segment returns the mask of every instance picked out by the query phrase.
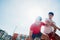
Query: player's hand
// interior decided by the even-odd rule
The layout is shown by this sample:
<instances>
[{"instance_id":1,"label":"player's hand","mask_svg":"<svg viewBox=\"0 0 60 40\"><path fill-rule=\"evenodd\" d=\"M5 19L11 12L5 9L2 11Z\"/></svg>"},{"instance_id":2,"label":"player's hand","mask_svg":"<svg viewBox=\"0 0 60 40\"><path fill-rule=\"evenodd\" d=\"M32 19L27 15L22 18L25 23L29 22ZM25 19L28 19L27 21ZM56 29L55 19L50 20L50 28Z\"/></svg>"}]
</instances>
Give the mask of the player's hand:
<instances>
[{"instance_id":1,"label":"player's hand","mask_svg":"<svg viewBox=\"0 0 60 40\"><path fill-rule=\"evenodd\" d=\"M46 34L44 35L48 38L50 37Z\"/></svg>"},{"instance_id":2,"label":"player's hand","mask_svg":"<svg viewBox=\"0 0 60 40\"><path fill-rule=\"evenodd\" d=\"M53 32L52 35L53 38L55 36L55 32Z\"/></svg>"}]
</instances>

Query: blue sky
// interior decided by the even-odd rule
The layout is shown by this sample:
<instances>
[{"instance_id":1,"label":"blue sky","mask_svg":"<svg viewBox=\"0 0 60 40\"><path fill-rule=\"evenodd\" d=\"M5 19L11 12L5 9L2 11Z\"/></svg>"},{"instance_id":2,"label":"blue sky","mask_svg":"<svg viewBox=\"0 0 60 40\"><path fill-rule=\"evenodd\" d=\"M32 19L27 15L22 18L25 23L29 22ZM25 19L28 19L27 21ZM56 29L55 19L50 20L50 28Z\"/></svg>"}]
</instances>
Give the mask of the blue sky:
<instances>
[{"instance_id":1,"label":"blue sky","mask_svg":"<svg viewBox=\"0 0 60 40\"><path fill-rule=\"evenodd\" d=\"M34 21L37 16L42 16L43 20L48 17L48 12L52 11L52 13L53 11L55 15L53 19L56 23L57 27L58 26L60 26L60 17L59 19L60 15L60 0L0 0L0 29L2 29L6 31L7 33L11 35L15 32L21 34L22 33L23 34L27 34L28 36L29 32L29 28L30 26ZM60 35L60 31L56 30L58 31L56 33ZM16 31L15 29L16 27ZM14 30L15 30L15 31L14 32ZM60 28L60 27L59 27L59 28Z\"/></svg>"}]
</instances>

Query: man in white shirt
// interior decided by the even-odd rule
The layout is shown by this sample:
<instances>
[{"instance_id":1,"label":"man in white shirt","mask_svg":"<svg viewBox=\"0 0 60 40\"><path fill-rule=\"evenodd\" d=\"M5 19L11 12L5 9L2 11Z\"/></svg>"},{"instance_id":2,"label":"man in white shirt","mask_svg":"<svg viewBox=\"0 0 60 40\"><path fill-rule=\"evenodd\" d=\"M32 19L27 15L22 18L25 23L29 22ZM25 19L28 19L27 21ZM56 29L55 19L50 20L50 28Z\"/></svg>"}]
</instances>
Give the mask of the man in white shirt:
<instances>
[{"instance_id":1,"label":"man in white shirt","mask_svg":"<svg viewBox=\"0 0 60 40\"><path fill-rule=\"evenodd\" d=\"M54 15L54 13L53 12L49 12L48 17L49 15L49 18L45 20L46 25L47 24L45 28L44 26L44 32L43 33L49 36L50 40L53 39L51 40L55 40L54 36L53 36L56 31L56 29L60 30L60 28L58 28L55 24L55 23L52 19Z\"/></svg>"}]
</instances>

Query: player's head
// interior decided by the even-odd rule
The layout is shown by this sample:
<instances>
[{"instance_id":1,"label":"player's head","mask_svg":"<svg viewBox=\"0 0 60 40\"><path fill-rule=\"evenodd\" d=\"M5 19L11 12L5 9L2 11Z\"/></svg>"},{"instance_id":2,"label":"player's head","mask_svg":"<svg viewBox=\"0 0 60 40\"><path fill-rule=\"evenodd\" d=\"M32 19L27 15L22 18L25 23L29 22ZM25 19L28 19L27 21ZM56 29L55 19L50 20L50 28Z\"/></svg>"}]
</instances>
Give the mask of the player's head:
<instances>
[{"instance_id":1,"label":"player's head","mask_svg":"<svg viewBox=\"0 0 60 40\"><path fill-rule=\"evenodd\" d=\"M42 17L40 16L39 15L36 19L37 23L38 22L42 21Z\"/></svg>"},{"instance_id":2,"label":"player's head","mask_svg":"<svg viewBox=\"0 0 60 40\"><path fill-rule=\"evenodd\" d=\"M53 12L49 12L48 15L50 19L52 19L54 15L54 13Z\"/></svg>"}]
</instances>

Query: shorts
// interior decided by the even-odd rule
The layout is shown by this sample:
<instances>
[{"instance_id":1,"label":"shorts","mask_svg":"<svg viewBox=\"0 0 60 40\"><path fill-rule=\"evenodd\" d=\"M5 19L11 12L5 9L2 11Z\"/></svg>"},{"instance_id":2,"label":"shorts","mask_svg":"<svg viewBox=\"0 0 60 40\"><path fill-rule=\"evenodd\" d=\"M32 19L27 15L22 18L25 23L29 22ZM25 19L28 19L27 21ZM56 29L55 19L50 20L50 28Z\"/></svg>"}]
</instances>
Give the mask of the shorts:
<instances>
[{"instance_id":1,"label":"shorts","mask_svg":"<svg viewBox=\"0 0 60 40\"><path fill-rule=\"evenodd\" d=\"M35 39L36 37L41 38L42 34L40 31L38 34L32 34L32 38Z\"/></svg>"},{"instance_id":2,"label":"shorts","mask_svg":"<svg viewBox=\"0 0 60 40\"><path fill-rule=\"evenodd\" d=\"M52 38L53 32L52 32L48 34L49 38L53 40L55 40L55 36L53 37Z\"/></svg>"}]
</instances>

